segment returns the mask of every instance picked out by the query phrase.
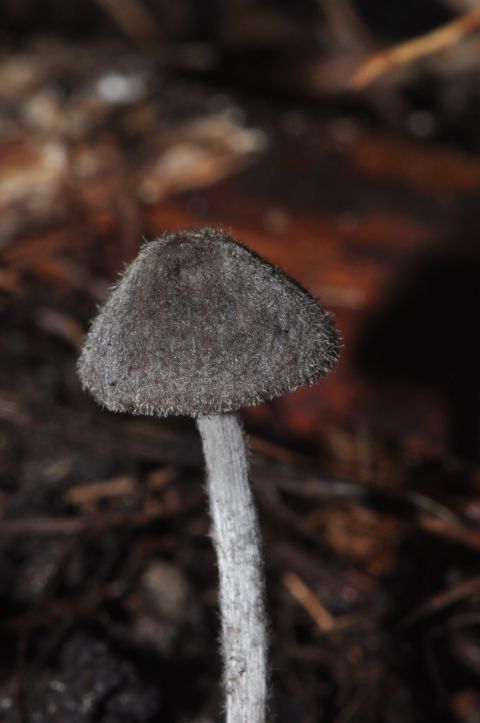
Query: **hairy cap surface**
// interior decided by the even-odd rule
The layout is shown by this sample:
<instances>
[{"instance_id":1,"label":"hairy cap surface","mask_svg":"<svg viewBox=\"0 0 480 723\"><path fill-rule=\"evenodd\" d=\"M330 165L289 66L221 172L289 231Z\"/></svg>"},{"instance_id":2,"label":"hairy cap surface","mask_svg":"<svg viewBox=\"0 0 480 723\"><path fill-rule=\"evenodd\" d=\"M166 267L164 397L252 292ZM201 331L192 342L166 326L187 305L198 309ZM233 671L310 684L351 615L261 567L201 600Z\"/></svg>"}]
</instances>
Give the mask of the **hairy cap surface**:
<instances>
[{"instance_id":1,"label":"hairy cap surface","mask_svg":"<svg viewBox=\"0 0 480 723\"><path fill-rule=\"evenodd\" d=\"M92 324L79 359L78 371L83 384L101 404L113 411L164 416L171 414L196 416L231 411L261 402L315 381L330 371L339 356L339 343L328 312L307 292L285 274L219 230L206 228L167 233L156 240L146 243L129 267Z\"/></svg>"}]
</instances>

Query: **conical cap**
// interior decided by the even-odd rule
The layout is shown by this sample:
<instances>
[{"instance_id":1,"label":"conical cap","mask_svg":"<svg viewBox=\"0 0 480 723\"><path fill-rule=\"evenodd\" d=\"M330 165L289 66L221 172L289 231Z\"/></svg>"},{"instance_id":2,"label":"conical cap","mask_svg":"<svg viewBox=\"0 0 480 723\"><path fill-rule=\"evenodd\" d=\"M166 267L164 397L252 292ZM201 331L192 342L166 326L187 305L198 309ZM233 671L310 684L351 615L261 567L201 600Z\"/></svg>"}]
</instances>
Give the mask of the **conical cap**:
<instances>
[{"instance_id":1,"label":"conical cap","mask_svg":"<svg viewBox=\"0 0 480 723\"><path fill-rule=\"evenodd\" d=\"M113 411L162 416L183 414L195 416L226 412L262 402L315 381L330 371L338 358L339 342L328 313L302 288L285 274L220 231L207 228L168 233L156 240L145 244L118 284L92 324L78 363L78 371L83 384L101 404Z\"/></svg>"}]
</instances>

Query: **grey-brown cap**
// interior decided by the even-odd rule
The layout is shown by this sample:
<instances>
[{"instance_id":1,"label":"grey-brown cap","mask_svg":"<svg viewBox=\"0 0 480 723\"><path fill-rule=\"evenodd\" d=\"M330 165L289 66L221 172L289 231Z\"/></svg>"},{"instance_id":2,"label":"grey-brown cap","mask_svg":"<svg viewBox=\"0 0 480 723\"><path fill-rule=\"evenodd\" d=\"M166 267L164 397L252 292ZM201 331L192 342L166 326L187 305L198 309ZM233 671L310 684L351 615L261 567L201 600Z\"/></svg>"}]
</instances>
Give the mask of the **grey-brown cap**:
<instances>
[{"instance_id":1,"label":"grey-brown cap","mask_svg":"<svg viewBox=\"0 0 480 723\"><path fill-rule=\"evenodd\" d=\"M285 274L219 230L202 228L167 233L143 246L138 256L127 269L91 326L78 363L78 371L83 384L101 404L113 411L147 415L205 415L235 410L267 400L315 381L330 371L339 356L339 342L329 315L311 295Z\"/></svg>"}]
</instances>

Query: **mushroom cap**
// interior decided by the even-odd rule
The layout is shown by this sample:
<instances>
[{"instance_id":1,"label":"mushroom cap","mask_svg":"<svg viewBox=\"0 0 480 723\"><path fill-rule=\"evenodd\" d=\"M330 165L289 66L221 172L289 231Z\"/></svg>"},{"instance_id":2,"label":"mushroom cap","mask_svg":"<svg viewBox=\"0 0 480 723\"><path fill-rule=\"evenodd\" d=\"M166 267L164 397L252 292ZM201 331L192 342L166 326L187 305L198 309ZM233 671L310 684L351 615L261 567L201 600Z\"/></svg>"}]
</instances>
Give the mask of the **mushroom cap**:
<instances>
[{"instance_id":1,"label":"mushroom cap","mask_svg":"<svg viewBox=\"0 0 480 723\"><path fill-rule=\"evenodd\" d=\"M204 228L166 233L156 240L146 243L130 265L91 325L78 364L78 372L82 382L100 404L112 411L146 415L207 415L232 411L261 402L315 381L329 372L338 359L340 344L329 315L310 294L284 273L219 230Z\"/></svg>"}]
</instances>

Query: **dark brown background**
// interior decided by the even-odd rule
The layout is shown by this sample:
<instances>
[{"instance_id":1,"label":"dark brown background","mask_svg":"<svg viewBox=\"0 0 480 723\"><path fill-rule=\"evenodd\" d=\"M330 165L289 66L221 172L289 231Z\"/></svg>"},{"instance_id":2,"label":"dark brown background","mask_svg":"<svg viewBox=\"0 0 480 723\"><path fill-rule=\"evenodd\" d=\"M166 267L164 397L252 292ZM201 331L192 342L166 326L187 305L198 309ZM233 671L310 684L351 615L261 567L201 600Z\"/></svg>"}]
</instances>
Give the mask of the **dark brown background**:
<instances>
[{"instance_id":1,"label":"dark brown background","mask_svg":"<svg viewBox=\"0 0 480 723\"><path fill-rule=\"evenodd\" d=\"M290 273L333 311L345 347L336 372L318 384L244 413L252 448L252 479L264 533L273 679L272 710L278 721L308 723L478 721L480 660L479 615L479 527L478 238L480 173L478 124L480 40L475 32L440 53L398 67L359 92L351 89L352 74L371 53L456 19L470 7L461 0L415 2L219 2L29 2L2 3L0 75L0 573L0 720L30 722L217 721L221 706L215 561L208 537L199 442L191 420L132 419L102 412L80 389L74 366L87 324L126 262L134 257L141 241L175 227L218 224Z\"/></svg>"}]
</instances>

